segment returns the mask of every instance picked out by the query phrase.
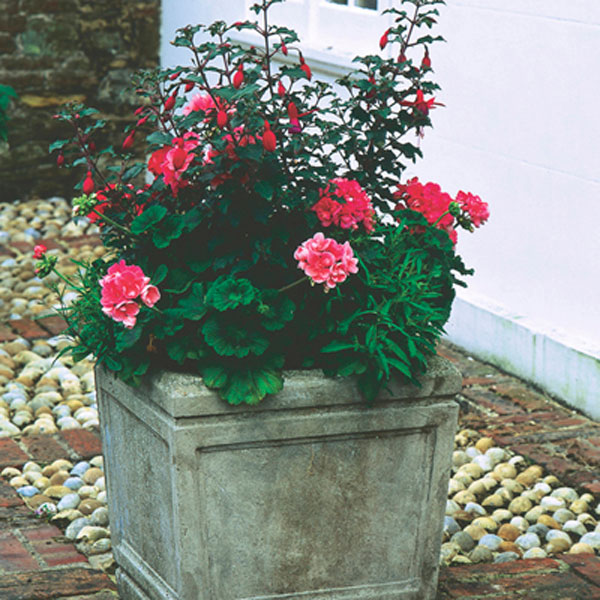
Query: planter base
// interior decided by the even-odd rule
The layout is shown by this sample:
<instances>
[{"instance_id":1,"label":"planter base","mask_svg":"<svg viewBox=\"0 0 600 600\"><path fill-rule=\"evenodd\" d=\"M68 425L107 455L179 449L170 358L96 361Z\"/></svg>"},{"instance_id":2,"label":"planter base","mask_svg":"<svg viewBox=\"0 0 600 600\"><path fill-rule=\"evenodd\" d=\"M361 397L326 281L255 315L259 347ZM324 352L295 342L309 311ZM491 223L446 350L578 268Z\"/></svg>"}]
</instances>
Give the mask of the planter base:
<instances>
[{"instance_id":1,"label":"planter base","mask_svg":"<svg viewBox=\"0 0 600 600\"><path fill-rule=\"evenodd\" d=\"M443 518L457 410L453 397L460 388L460 374L448 362L435 358L421 388L398 386L369 408L358 395L351 381L327 379L314 372L287 373L285 390L256 407L230 407L192 376L165 372L149 379L145 387L134 390L100 369L97 377L113 541L121 597L126 600L269 600L300 598L315 600L427 600L435 597Z\"/></svg>"}]
</instances>

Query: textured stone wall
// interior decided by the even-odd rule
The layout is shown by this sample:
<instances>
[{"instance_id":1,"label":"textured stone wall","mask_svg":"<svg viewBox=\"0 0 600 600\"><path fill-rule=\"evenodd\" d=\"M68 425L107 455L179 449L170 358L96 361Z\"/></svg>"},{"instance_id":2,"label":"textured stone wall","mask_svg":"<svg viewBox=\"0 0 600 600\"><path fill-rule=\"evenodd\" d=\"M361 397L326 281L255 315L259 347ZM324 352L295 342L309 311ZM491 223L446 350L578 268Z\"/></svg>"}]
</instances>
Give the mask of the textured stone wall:
<instances>
[{"instance_id":1,"label":"textured stone wall","mask_svg":"<svg viewBox=\"0 0 600 600\"><path fill-rule=\"evenodd\" d=\"M0 83L11 85L20 97L9 109L9 144L0 144L0 201L37 196L62 195L70 198L74 182L82 175L57 168L55 158L47 153L50 142L69 134L52 116L64 102L81 101L100 110L112 129L120 129L131 119L134 98L129 88L131 74L140 68L152 67L158 64L160 0L0 0Z\"/></svg>"}]
</instances>

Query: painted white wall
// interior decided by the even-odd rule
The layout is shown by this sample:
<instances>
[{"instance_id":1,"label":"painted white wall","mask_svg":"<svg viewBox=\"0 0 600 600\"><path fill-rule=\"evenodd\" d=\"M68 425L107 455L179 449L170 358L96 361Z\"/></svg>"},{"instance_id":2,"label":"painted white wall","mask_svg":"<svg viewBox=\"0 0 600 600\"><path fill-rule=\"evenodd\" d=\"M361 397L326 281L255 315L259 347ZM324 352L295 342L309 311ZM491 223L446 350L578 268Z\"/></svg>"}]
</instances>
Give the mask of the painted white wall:
<instances>
[{"instance_id":1,"label":"painted white wall","mask_svg":"<svg viewBox=\"0 0 600 600\"><path fill-rule=\"evenodd\" d=\"M422 144L425 157L405 174L436 182L452 195L460 189L478 194L490 204L491 220L473 235L461 231L458 250L476 271L466 291L461 290L447 329L450 339L479 355L533 381L596 417L600 415L600 132L598 97L600 93L600 1L588 0L447 0L439 22L439 31L448 41L431 48L436 80L443 86L436 98L447 106L433 111L434 130L428 130ZM314 13L319 0L288 0L283 9L292 17L285 20L300 33L313 71L333 75L348 64L348 56L361 52L377 52L379 35L388 25L387 19L361 10L352 14L336 6L320 24ZM162 64L171 65L181 60L168 42L175 28L191 22L209 22L217 18L233 21L246 17L248 0L163 0Z\"/></svg>"}]
</instances>

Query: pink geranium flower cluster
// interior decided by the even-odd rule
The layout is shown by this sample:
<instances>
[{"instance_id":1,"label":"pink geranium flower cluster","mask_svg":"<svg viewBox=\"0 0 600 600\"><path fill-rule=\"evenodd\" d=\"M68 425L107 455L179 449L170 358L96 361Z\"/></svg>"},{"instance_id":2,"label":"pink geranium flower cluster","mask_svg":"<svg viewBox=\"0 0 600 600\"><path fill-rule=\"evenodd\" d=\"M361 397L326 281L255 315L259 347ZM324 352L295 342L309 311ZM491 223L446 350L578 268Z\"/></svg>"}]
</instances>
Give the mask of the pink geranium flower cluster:
<instances>
[{"instance_id":1,"label":"pink geranium flower cluster","mask_svg":"<svg viewBox=\"0 0 600 600\"><path fill-rule=\"evenodd\" d=\"M101 290L101 299L102 311L118 322L122 322L126 328L132 329L135 325L137 316L140 310L140 304L135 300L140 299L147 307L153 307L160 298L160 293L157 287L149 284L150 280L143 272L139 266L126 264L124 259L108 268L107 274L100 280Z\"/></svg>"},{"instance_id":2,"label":"pink geranium flower cluster","mask_svg":"<svg viewBox=\"0 0 600 600\"><path fill-rule=\"evenodd\" d=\"M370 199L357 181L341 178L337 178L332 180L325 190L321 191L321 199L312 207L323 226L327 227L333 224L345 229L358 230L358 224L362 223L366 231L370 233L374 228L374 218L375 212ZM339 203L338 198L344 201Z\"/></svg>"},{"instance_id":3,"label":"pink geranium flower cluster","mask_svg":"<svg viewBox=\"0 0 600 600\"><path fill-rule=\"evenodd\" d=\"M480 227L490 216L488 204L482 201L480 197L472 194L459 191L456 198L456 201L462 210L469 215L471 222L474 227Z\"/></svg>"},{"instance_id":4,"label":"pink geranium flower cluster","mask_svg":"<svg viewBox=\"0 0 600 600\"><path fill-rule=\"evenodd\" d=\"M318 232L311 238L302 243L295 251L294 257L298 262L298 268L302 269L309 278L315 283L324 283L327 289L335 288L337 284L343 282L349 274L358 272L358 262L348 241L342 244L331 238L325 238L324 233Z\"/></svg>"},{"instance_id":5,"label":"pink geranium flower cluster","mask_svg":"<svg viewBox=\"0 0 600 600\"><path fill-rule=\"evenodd\" d=\"M450 195L442 191L439 185L434 183L421 184L417 177L408 181L406 185L398 185L398 190L393 196L400 201L396 206L396 210L409 209L419 212L424 215L428 223L446 231L454 244L457 242L457 233L455 227L455 219L449 212L450 204L453 200Z\"/></svg>"},{"instance_id":6,"label":"pink geranium flower cluster","mask_svg":"<svg viewBox=\"0 0 600 600\"><path fill-rule=\"evenodd\" d=\"M157 177L162 175L164 180L165 184L170 186L174 196L176 196L179 190L188 185L188 181L184 179L183 175L196 156L195 149L199 146L200 142L198 134L191 132L187 132L181 137L174 138L171 146L164 146L152 154L148 163L148 169Z\"/></svg>"}]
</instances>

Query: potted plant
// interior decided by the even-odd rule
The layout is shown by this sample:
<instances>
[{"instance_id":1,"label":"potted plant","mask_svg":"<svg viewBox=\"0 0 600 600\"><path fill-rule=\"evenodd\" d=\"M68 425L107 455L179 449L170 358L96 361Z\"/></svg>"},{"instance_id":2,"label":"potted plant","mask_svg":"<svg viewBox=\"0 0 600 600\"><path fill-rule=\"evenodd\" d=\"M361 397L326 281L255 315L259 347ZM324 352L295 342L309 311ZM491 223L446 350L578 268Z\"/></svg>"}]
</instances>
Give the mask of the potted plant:
<instances>
[{"instance_id":1,"label":"potted plant","mask_svg":"<svg viewBox=\"0 0 600 600\"><path fill-rule=\"evenodd\" d=\"M434 598L443 514L457 408L452 398L460 388L460 374L434 353L461 276L470 274L455 250L457 226L472 230L488 219L487 205L476 196L460 191L454 200L435 184L398 180L403 168L421 154L412 135L422 135L435 101L428 47L439 38L430 34L441 0L407 0L393 12L396 24L382 35L380 47L395 49L390 59L375 55L358 58L358 70L339 80L337 88L314 79L292 30L268 24L269 7L283 0L262 0L252 7L258 21L182 28L173 43L191 50L191 65L140 74L135 84L141 103L120 147L95 148L103 123L95 111L75 104L56 116L74 125L74 139L53 143L60 164L87 166L74 211L99 223L106 257L81 266L76 280L57 275L80 296L62 311L74 339L71 351L76 359L95 354L113 539L121 594L126 598L229 599L246 598ZM230 32L251 29L263 44L247 47L231 42ZM39 275L56 271L55 258L37 247ZM136 161L132 152L141 146L148 160Z\"/></svg>"}]
</instances>

